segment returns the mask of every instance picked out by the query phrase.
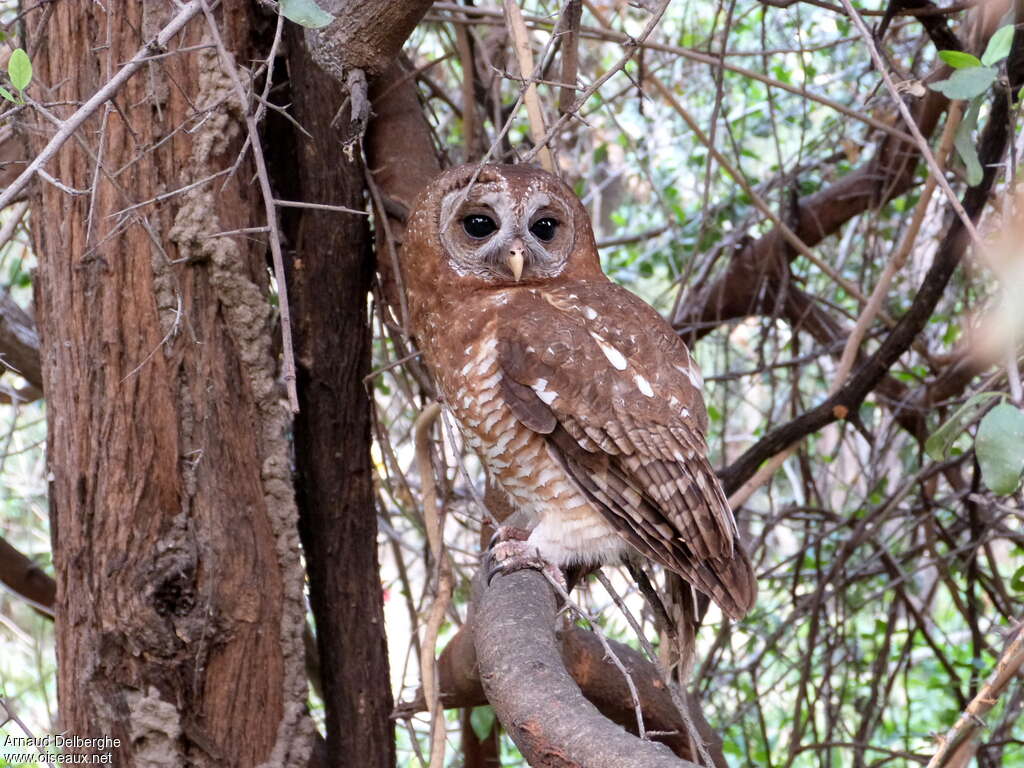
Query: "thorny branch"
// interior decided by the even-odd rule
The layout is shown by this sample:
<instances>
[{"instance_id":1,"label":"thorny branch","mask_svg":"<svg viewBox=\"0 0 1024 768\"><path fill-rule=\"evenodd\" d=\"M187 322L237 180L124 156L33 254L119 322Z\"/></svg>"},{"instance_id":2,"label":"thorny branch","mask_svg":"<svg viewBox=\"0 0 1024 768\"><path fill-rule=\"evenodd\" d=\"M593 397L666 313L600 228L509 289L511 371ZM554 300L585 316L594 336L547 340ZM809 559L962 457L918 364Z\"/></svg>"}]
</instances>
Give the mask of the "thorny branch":
<instances>
[{"instance_id":1,"label":"thorny branch","mask_svg":"<svg viewBox=\"0 0 1024 768\"><path fill-rule=\"evenodd\" d=\"M66 119L44 148L32 160L22 173L0 193L0 211L13 202L35 176L57 153L68 140L73 137L86 120L117 93L121 86L144 66L152 55L162 53L172 38L180 32L188 22L203 10L203 0L193 0L180 9L171 21L92 96L70 116Z\"/></svg>"}]
</instances>

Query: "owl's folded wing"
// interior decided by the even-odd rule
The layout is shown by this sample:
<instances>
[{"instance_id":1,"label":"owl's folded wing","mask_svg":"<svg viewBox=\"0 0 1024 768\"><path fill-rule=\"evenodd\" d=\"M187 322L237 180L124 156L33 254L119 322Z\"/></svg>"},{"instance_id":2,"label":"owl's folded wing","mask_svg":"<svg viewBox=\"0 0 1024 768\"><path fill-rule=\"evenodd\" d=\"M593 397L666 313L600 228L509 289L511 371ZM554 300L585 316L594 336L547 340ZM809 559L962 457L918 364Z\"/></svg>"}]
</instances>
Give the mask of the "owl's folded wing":
<instances>
[{"instance_id":1,"label":"owl's folded wing","mask_svg":"<svg viewBox=\"0 0 1024 768\"><path fill-rule=\"evenodd\" d=\"M520 422L547 437L549 448L570 476L608 520L638 551L676 572L715 600L734 619L746 613L754 602L755 584L751 564L740 546L733 516L708 460L704 432L707 420L699 388L700 377L682 342L655 311L625 290L609 283L576 285L569 288L531 292L509 306L509 322L499 323L498 348L502 395Z\"/></svg>"}]
</instances>

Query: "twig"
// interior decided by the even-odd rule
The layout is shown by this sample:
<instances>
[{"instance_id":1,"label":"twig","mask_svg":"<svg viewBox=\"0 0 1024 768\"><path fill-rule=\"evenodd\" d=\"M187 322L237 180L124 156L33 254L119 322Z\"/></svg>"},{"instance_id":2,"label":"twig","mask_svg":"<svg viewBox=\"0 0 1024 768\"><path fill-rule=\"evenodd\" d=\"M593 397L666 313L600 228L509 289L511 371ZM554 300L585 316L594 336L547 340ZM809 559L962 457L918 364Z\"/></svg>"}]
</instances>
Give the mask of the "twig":
<instances>
[{"instance_id":1,"label":"twig","mask_svg":"<svg viewBox=\"0 0 1024 768\"><path fill-rule=\"evenodd\" d=\"M880 308L895 274L903 267L915 242L937 184L935 175L929 175L915 209L912 220L899 245L884 269L865 307L848 337L836 372L827 395L833 396L841 387L852 369L862 340ZM964 102L956 101L951 106L940 141L939 154L940 170L943 166L953 146L955 135L963 113Z\"/></svg>"},{"instance_id":2,"label":"twig","mask_svg":"<svg viewBox=\"0 0 1024 768\"><path fill-rule=\"evenodd\" d=\"M940 740L939 746L926 768L942 768L962 744L968 740L983 723L982 716L992 709L1007 686L1016 676L1024 663L1024 624L1019 624L1015 629L1015 637L1002 654L992 673L950 730Z\"/></svg>"},{"instance_id":3,"label":"twig","mask_svg":"<svg viewBox=\"0 0 1024 768\"><path fill-rule=\"evenodd\" d=\"M942 188L950 203L962 222L973 243L980 248L983 244L981 238L973 222L947 181L943 170L939 164L894 83L873 39L861 16L849 0L840 0L864 40L876 68L882 76L885 86L896 105L904 121L910 130L932 175Z\"/></svg>"},{"instance_id":4,"label":"twig","mask_svg":"<svg viewBox=\"0 0 1024 768\"><path fill-rule=\"evenodd\" d=\"M283 361L283 376L292 413L297 413L299 409L289 304L284 266L274 198L260 140L255 115L249 108L249 101L244 87L238 76L233 59L224 46L216 23L205 0L199 0L224 69L232 82L244 114L265 209L273 264L278 293L281 326Z\"/></svg>"},{"instance_id":5,"label":"twig","mask_svg":"<svg viewBox=\"0 0 1024 768\"><path fill-rule=\"evenodd\" d=\"M780 218L749 183L742 172L737 168L719 151L694 118L678 100L672 90L656 77L648 75L646 80L654 85L676 113L684 120L699 142L705 146L716 161L746 193L754 204L776 227L791 247L814 264L862 304L866 304L867 300L858 288L839 274L828 264L811 251L796 233L787 225ZM589 5L591 11L602 25L609 26L608 20L596 9ZM888 317L888 322L891 326L896 324Z\"/></svg>"},{"instance_id":6,"label":"twig","mask_svg":"<svg viewBox=\"0 0 1024 768\"><path fill-rule=\"evenodd\" d=\"M805 99L819 103L839 113L907 142L914 142L911 135L867 114L858 111L832 99L791 84L770 77L754 70L729 63L709 54L679 46L647 40L636 40L638 47L679 56L699 63L721 68L739 75L791 93ZM604 29L587 26L580 26L580 36L622 44L630 41L629 36L611 29ZM472 15L500 19L504 13L499 9L473 7ZM450 3L439 2L434 4L434 9L460 13L465 12L467 7ZM524 15L525 19L533 24L550 25L548 20L536 16ZM463 21L460 17L449 17L446 21L456 23ZM471 23L479 23L478 19L471 19ZM763 55L756 51L748 55Z\"/></svg>"},{"instance_id":7,"label":"twig","mask_svg":"<svg viewBox=\"0 0 1024 768\"><path fill-rule=\"evenodd\" d=\"M841 389L853 367L862 340L874 319L878 315L892 279L903 266L916 239L936 185L935 176L930 174L915 209L913 218L899 246L886 266L847 340L838 367L826 396L831 397ZM798 440L771 458L735 492L729 496L730 507L735 511L744 504L755 491L770 481L776 472L797 449L802 440ZM955 102L949 113L940 142L939 156L943 163L951 150L963 109L963 102Z\"/></svg>"},{"instance_id":8,"label":"twig","mask_svg":"<svg viewBox=\"0 0 1024 768\"><path fill-rule=\"evenodd\" d=\"M0 250L6 247L9 242L13 239L19 226L29 207L29 201L22 201L13 206L9 215L4 222L2 229L0 229Z\"/></svg>"},{"instance_id":9,"label":"twig","mask_svg":"<svg viewBox=\"0 0 1024 768\"><path fill-rule=\"evenodd\" d=\"M656 10L652 13L640 35L635 38L625 38L621 45L627 50L615 64L589 86L575 101L571 107L562 114L558 118L542 138L526 156L524 161L529 162L546 146L568 120L575 115L578 111L601 86L626 66L640 48L643 43L651 34L663 16L670 0L662 0Z\"/></svg>"},{"instance_id":10,"label":"twig","mask_svg":"<svg viewBox=\"0 0 1024 768\"><path fill-rule=\"evenodd\" d=\"M536 146L540 148L539 156L542 167L550 173L555 173L555 164L550 148L543 144L545 132L544 116L541 107L536 83L529 79L535 76L534 63L528 33L521 10L516 0L506 0L505 6L508 28L513 41L513 50L517 60L519 71L526 84L523 98L527 109L531 136Z\"/></svg>"},{"instance_id":11,"label":"twig","mask_svg":"<svg viewBox=\"0 0 1024 768\"><path fill-rule=\"evenodd\" d=\"M635 715L638 733L641 739L647 739L640 699L634 680L618 656L611 647L606 637L598 624L596 619L575 602L571 598L565 588L550 574L546 571L541 571L567 607L568 607L587 622L600 642L606 656L621 673L628 687ZM638 637L643 637L642 633L637 631Z\"/></svg>"},{"instance_id":12,"label":"twig","mask_svg":"<svg viewBox=\"0 0 1024 768\"><path fill-rule=\"evenodd\" d=\"M30 181L94 112L108 100L114 96L124 83L146 64L147 57L162 51L173 37L195 16L204 8L203 0L192 0L180 10L174 18L151 40L145 44L127 64L65 121L46 145L18 177L0 193L0 210L14 201Z\"/></svg>"},{"instance_id":13,"label":"twig","mask_svg":"<svg viewBox=\"0 0 1024 768\"><path fill-rule=\"evenodd\" d=\"M430 453L431 440L430 431L441 411L441 406L435 402L427 406L416 420L414 428L416 461L422 487L422 500L426 530L431 553L437 568L437 589L429 613L423 642L420 649L420 661L423 690L431 721L431 741L430 768L443 768L445 748L445 717L440 701L440 692L436 684L437 676L435 653L439 630L452 595L453 579L451 565L444 550L443 531L444 519L438 508L435 482Z\"/></svg>"},{"instance_id":14,"label":"twig","mask_svg":"<svg viewBox=\"0 0 1024 768\"><path fill-rule=\"evenodd\" d=\"M602 572L598 570L597 578L628 622L651 661L655 663L659 675L681 720L684 724L690 741L702 764L709 768L713 768L714 763L702 738L692 719L689 708L683 700L676 685L654 649L645 635L636 619L623 600L614 589L610 581ZM595 633L600 637L599 630ZM626 682L633 682L629 678ZM656 610L652 604L652 610Z\"/></svg>"},{"instance_id":15,"label":"twig","mask_svg":"<svg viewBox=\"0 0 1024 768\"><path fill-rule=\"evenodd\" d=\"M40 764L48 765L52 763L51 756L45 751L41 745L41 739L37 739L29 728L18 716L13 710L5 699L0 698L0 714L3 718L0 722L0 726L4 725L8 722L14 722L29 739L40 756Z\"/></svg>"},{"instance_id":16,"label":"twig","mask_svg":"<svg viewBox=\"0 0 1024 768\"><path fill-rule=\"evenodd\" d=\"M368 212L341 206L325 204L296 201L291 201L275 199L273 202L277 207L296 208L337 212L365 216L369 216Z\"/></svg>"}]
</instances>

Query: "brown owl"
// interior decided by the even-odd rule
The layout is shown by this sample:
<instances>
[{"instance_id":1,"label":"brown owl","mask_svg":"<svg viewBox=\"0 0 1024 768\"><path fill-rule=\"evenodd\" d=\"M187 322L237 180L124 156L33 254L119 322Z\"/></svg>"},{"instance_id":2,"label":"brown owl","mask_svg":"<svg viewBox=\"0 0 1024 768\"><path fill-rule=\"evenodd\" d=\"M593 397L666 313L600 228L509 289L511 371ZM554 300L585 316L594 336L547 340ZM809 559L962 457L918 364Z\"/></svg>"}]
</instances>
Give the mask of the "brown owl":
<instances>
[{"instance_id":1,"label":"brown owl","mask_svg":"<svg viewBox=\"0 0 1024 768\"><path fill-rule=\"evenodd\" d=\"M561 568L616 561L632 549L675 572L712 599L732 618L742 617L755 602L755 579L725 496L707 458L707 417L701 394L702 379L684 344L656 311L603 274L587 211L571 190L553 175L530 166L466 165L442 173L421 193L411 213L401 256L413 332L445 403L493 479L532 523L527 541L503 551L521 557L528 551Z\"/></svg>"}]
</instances>

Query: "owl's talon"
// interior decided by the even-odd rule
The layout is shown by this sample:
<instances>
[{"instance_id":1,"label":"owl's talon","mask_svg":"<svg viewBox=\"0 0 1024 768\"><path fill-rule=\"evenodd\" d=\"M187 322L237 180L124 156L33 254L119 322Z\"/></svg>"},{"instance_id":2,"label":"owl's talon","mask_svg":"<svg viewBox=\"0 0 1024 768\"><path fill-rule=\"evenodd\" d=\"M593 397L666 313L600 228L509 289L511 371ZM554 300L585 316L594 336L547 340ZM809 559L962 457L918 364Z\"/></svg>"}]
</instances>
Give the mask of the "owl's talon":
<instances>
[{"instance_id":1,"label":"owl's talon","mask_svg":"<svg viewBox=\"0 0 1024 768\"><path fill-rule=\"evenodd\" d=\"M524 538L519 538L517 534L528 533L519 529L512 529L517 536L503 539L489 548L484 559L485 576L488 587L496 575L512 573L519 570L528 569L538 570L548 575L567 592L567 582L560 568L541 557L536 548L531 546Z\"/></svg>"},{"instance_id":2,"label":"owl's talon","mask_svg":"<svg viewBox=\"0 0 1024 768\"><path fill-rule=\"evenodd\" d=\"M488 549L491 550L498 544L505 541L526 541L530 535L530 531L526 529L513 526L503 525L497 528L488 545Z\"/></svg>"}]
</instances>

